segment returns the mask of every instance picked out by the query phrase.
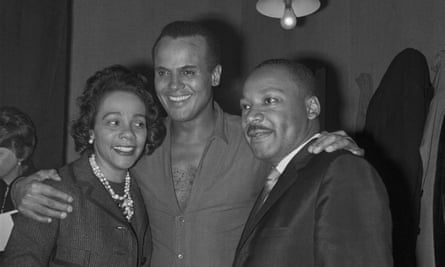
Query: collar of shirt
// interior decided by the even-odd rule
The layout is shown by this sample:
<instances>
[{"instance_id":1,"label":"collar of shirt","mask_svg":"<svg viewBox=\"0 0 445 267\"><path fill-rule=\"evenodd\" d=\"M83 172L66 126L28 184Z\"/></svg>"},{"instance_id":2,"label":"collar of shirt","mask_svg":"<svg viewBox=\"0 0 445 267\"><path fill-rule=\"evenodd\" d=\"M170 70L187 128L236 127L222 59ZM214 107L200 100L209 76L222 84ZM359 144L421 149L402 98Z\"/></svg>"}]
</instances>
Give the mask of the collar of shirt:
<instances>
[{"instance_id":1,"label":"collar of shirt","mask_svg":"<svg viewBox=\"0 0 445 267\"><path fill-rule=\"evenodd\" d=\"M279 163L275 168L277 169L280 174L282 174L285 169L294 156L307 144L314 139L318 138L320 135L320 133L317 133L303 143L295 149L282 159Z\"/></svg>"}]
</instances>

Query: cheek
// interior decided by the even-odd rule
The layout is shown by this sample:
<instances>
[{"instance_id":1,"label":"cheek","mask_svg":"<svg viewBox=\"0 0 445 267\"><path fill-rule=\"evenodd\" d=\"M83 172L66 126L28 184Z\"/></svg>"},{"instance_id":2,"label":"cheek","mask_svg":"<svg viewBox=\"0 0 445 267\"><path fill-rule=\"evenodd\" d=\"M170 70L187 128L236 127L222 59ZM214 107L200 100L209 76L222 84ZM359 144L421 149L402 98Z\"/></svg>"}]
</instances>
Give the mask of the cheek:
<instances>
[{"instance_id":1,"label":"cheek","mask_svg":"<svg viewBox=\"0 0 445 267\"><path fill-rule=\"evenodd\" d=\"M246 121L244 116L242 114L241 119L241 124L243 132L245 133L247 125Z\"/></svg>"},{"instance_id":2,"label":"cheek","mask_svg":"<svg viewBox=\"0 0 445 267\"><path fill-rule=\"evenodd\" d=\"M160 97L162 94L162 90L163 92L162 88L165 87L165 82L163 82L163 79L157 78L159 79L155 79L154 84L155 91L158 97Z\"/></svg>"},{"instance_id":3,"label":"cheek","mask_svg":"<svg viewBox=\"0 0 445 267\"><path fill-rule=\"evenodd\" d=\"M111 145L113 139L114 134L104 130L96 130L95 133L95 145L102 147L106 146Z\"/></svg>"},{"instance_id":4,"label":"cheek","mask_svg":"<svg viewBox=\"0 0 445 267\"><path fill-rule=\"evenodd\" d=\"M145 144L147 137L147 132L145 131L140 131L142 132L137 132L135 133L136 137L137 144L138 146L142 146L142 149Z\"/></svg>"},{"instance_id":5,"label":"cheek","mask_svg":"<svg viewBox=\"0 0 445 267\"><path fill-rule=\"evenodd\" d=\"M18 161L15 155L11 150L4 148L0 148L0 176L2 176L6 174L10 171L16 166Z\"/></svg>"}]
</instances>

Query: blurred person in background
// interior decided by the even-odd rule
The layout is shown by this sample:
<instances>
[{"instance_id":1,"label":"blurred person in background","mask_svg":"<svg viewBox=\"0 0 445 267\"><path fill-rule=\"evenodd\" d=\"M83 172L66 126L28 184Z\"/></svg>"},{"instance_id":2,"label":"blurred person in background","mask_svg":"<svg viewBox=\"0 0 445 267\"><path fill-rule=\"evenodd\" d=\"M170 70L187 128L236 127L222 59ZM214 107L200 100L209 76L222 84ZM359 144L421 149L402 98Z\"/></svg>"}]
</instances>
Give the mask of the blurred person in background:
<instances>
[{"instance_id":1,"label":"blurred person in background","mask_svg":"<svg viewBox=\"0 0 445 267\"><path fill-rule=\"evenodd\" d=\"M0 107L0 214L14 209L10 196L10 185L16 178L22 175L26 175L32 173L34 170L31 158L36 146L36 130L34 125L29 116L17 108L8 106Z\"/></svg>"}]
</instances>

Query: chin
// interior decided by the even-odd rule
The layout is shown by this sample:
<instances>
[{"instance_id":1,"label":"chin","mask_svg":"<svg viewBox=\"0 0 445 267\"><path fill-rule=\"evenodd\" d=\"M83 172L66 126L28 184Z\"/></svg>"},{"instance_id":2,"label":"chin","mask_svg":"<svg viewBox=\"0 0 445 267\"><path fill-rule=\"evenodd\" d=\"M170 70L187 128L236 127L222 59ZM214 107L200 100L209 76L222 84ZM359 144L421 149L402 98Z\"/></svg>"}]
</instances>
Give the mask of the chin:
<instances>
[{"instance_id":1,"label":"chin","mask_svg":"<svg viewBox=\"0 0 445 267\"><path fill-rule=\"evenodd\" d=\"M115 166L120 169L125 170L130 168L136 163L137 159L136 157L132 157L130 160L130 158L126 159L122 159L115 162Z\"/></svg>"},{"instance_id":2,"label":"chin","mask_svg":"<svg viewBox=\"0 0 445 267\"><path fill-rule=\"evenodd\" d=\"M266 153L268 152L261 149L256 149L254 148L252 149L255 156L257 158L261 160L267 160L269 157L268 153Z\"/></svg>"}]
</instances>

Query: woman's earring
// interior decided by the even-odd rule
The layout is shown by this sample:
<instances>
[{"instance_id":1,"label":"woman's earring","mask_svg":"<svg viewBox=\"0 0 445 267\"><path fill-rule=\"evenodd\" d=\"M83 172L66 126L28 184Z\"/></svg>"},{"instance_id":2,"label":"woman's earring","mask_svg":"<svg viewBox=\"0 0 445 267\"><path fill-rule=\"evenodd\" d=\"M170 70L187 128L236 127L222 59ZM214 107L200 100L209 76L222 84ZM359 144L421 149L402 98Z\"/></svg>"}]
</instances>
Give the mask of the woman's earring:
<instances>
[{"instance_id":1,"label":"woman's earring","mask_svg":"<svg viewBox=\"0 0 445 267\"><path fill-rule=\"evenodd\" d=\"M94 140L93 136L90 136L90 138L88 142L89 144L93 144Z\"/></svg>"}]
</instances>

